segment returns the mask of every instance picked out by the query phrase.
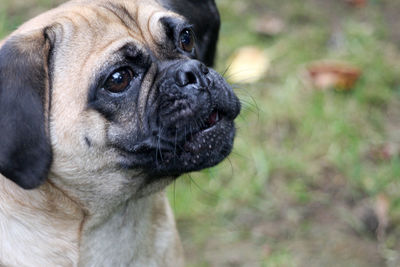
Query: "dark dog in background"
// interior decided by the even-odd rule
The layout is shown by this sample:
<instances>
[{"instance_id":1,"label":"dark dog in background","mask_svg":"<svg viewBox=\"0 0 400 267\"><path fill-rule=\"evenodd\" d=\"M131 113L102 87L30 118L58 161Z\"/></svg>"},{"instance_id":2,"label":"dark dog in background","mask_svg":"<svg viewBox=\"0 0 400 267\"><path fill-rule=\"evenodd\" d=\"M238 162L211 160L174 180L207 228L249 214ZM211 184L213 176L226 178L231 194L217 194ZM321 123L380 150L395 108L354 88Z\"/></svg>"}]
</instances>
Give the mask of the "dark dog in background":
<instances>
[{"instance_id":1,"label":"dark dog in background","mask_svg":"<svg viewBox=\"0 0 400 267\"><path fill-rule=\"evenodd\" d=\"M213 62L219 27L219 15L213 0L196 1L192 0L75 0L62 5L29 21L0 43L0 266L183 266L183 255L172 212L163 189L181 174L214 166L224 159L231 151L235 131L233 122L240 110L239 101L226 81L210 67Z\"/></svg>"}]
</instances>

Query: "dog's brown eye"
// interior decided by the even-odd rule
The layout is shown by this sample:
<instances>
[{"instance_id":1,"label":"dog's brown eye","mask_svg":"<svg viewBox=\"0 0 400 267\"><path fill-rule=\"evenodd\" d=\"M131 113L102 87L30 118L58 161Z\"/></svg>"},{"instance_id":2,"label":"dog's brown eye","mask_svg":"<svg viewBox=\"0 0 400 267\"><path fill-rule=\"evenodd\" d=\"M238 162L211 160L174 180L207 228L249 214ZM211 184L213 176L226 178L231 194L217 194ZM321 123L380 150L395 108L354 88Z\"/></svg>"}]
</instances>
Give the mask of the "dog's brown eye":
<instances>
[{"instance_id":1,"label":"dog's brown eye","mask_svg":"<svg viewBox=\"0 0 400 267\"><path fill-rule=\"evenodd\" d=\"M107 80L104 86L104 89L111 92L116 93L120 93L124 91L128 87L134 76L133 72L131 69L127 68L123 68L114 72Z\"/></svg>"},{"instance_id":2,"label":"dog's brown eye","mask_svg":"<svg viewBox=\"0 0 400 267\"><path fill-rule=\"evenodd\" d=\"M193 32L189 29L184 29L186 30L183 30L180 36L180 45L183 50L187 52L192 52L195 44L195 40Z\"/></svg>"}]
</instances>

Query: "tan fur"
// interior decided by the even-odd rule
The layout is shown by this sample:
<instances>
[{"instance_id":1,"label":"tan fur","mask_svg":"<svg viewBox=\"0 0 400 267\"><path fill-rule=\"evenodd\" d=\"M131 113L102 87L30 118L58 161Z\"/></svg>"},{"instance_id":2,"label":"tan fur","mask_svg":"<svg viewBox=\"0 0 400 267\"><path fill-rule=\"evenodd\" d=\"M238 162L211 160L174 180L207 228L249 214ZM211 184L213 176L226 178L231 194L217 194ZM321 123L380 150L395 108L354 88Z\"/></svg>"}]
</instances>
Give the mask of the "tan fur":
<instances>
[{"instance_id":1,"label":"tan fur","mask_svg":"<svg viewBox=\"0 0 400 267\"><path fill-rule=\"evenodd\" d=\"M165 194L161 190L173 179L167 179L144 188L144 178L134 171L121 170L115 167L118 154L106 145L106 132L110 126L100 114L86 108L88 90L92 79L100 67L106 63L117 49L127 42L133 42L139 47L156 47L165 37L159 22L161 16L179 16L165 10L153 0L72 1L33 19L20 27L12 36L30 34L45 27L51 27L55 34L54 72L52 94L52 108L48 118L53 152L53 162L47 182L38 189L26 191L0 175L0 266L183 266L183 255L173 216ZM111 8L110 3L124 6L129 12L129 16ZM84 136L89 136L93 144L89 149L85 144ZM163 54L155 49L154 54L162 59ZM141 88L141 94L146 94L149 88ZM117 17L113 11L119 13Z\"/></svg>"}]
</instances>

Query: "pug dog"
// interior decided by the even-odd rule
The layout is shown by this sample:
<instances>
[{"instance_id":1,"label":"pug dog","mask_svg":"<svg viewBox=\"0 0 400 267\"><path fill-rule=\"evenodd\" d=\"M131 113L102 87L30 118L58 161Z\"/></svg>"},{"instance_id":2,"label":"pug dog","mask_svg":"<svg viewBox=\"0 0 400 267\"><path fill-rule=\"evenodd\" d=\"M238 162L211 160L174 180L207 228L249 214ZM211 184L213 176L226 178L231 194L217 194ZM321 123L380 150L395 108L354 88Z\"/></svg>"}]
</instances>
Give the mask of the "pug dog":
<instances>
[{"instance_id":1,"label":"pug dog","mask_svg":"<svg viewBox=\"0 0 400 267\"><path fill-rule=\"evenodd\" d=\"M240 112L240 102L224 78L212 68L219 28L219 16L214 0L73 0L28 21L0 43L0 266L184 266L183 252L172 213L164 191L165 187L182 174L214 166L228 156L232 148L235 134L234 120Z\"/></svg>"}]
</instances>

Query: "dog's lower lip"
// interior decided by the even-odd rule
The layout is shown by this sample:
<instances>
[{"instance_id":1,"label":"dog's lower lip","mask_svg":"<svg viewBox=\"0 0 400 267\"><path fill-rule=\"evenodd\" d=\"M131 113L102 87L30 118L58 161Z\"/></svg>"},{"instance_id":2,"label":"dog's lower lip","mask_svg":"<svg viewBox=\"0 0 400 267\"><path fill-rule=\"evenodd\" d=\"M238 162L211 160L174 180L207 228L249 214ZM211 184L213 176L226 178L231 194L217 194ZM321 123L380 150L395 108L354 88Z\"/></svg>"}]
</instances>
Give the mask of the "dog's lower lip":
<instances>
[{"instance_id":1,"label":"dog's lower lip","mask_svg":"<svg viewBox=\"0 0 400 267\"><path fill-rule=\"evenodd\" d=\"M192 140L194 136L199 135L197 134L207 133L214 130L217 125L218 124L222 121L224 117L218 110L214 110L210 115L205 124L205 127L199 130L196 134L191 136L189 139L190 142Z\"/></svg>"},{"instance_id":2,"label":"dog's lower lip","mask_svg":"<svg viewBox=\"0 0 400 267\"><path fill-rule=\"evenodd\" d=\"M212 125L199 130L199 131L190 135L190 136L185 142L183 146L183 150L186 152L192 152L199 153L199 151L203 151L208 149L209 147L206 143L206 136L211 134L215 131L216 131L220 124L225 122L224 121L222 117L220 116L219 120L215 122L216 123ZM202 140L202 144L198 143L201 142L200 140Z\"/></svg>"}]
</instances>

